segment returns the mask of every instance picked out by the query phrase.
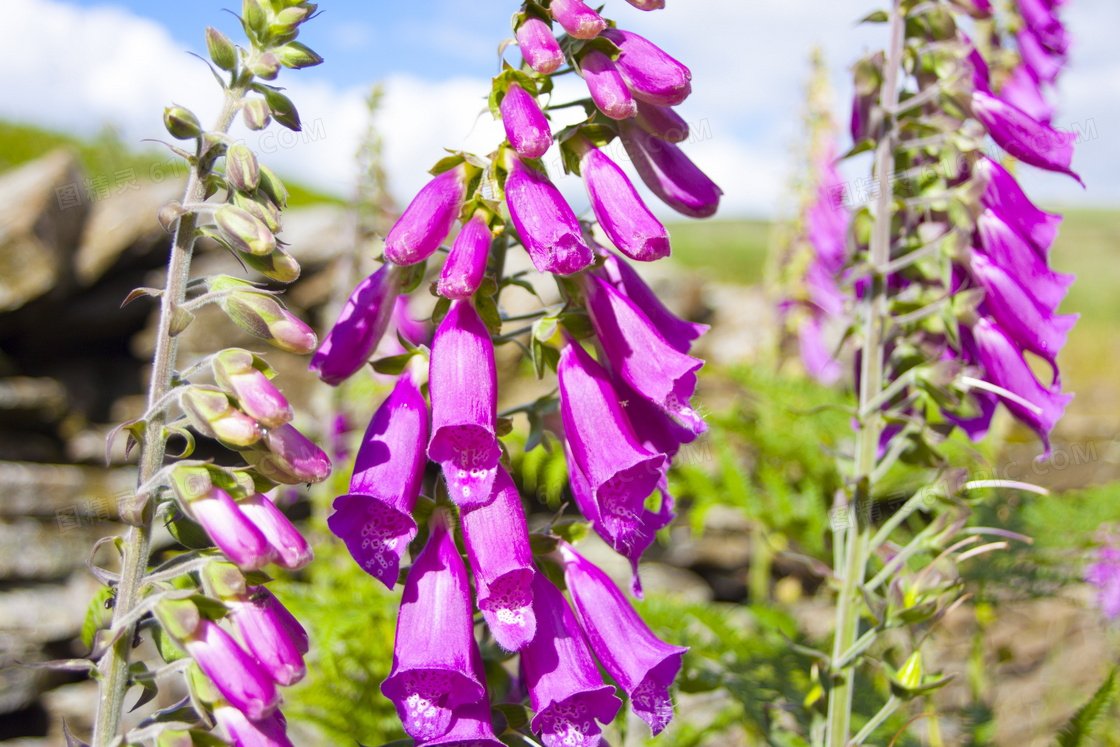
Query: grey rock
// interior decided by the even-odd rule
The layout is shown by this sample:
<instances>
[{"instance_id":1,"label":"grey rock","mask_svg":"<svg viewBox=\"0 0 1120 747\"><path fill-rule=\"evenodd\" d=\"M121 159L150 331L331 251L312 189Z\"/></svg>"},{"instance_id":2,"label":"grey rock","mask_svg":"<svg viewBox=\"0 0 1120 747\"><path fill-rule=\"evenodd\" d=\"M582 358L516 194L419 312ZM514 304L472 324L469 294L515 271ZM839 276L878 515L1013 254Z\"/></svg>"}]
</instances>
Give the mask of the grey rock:
<instances>
[{"instance_id":1,"label":"grey rock","mask_svg":"<svg viewBox=\"0 0 1120 747\"><path fill-rule=\"evenodd\" d=\"M81 170L69 150L58 150L0 176L0 312L15 309L47 292L70 284L69 261L77 244L89 209L83 197ZM76 204L70 198L71 193L79 198Z\"/></svg>"}]
</instances>

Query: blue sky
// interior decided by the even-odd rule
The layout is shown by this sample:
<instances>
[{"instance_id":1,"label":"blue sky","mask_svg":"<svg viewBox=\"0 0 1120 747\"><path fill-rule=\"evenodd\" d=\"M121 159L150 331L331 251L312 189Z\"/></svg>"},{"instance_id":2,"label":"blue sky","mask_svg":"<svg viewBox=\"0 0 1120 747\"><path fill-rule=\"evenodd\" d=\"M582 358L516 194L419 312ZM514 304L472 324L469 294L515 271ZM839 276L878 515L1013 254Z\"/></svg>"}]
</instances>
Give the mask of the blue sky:
<instances>
[{"instance_id":1,"label":"blue sky","mask_svg":"<svg viewBox=\"0 0 1120 747\"><path fill-rule=\"evenodd\" d=\"M405 202L424 183L426 170L447 147L489 152L501 138L501 128L483 111L490 78L497 70L496 44L511 34L509 19L518 2L443 0L414 3L383 0L321 0L321 16L305 26L300 38L325 57L325 65L305 71L285 71L278 83L287 86L309 128L309 137L279 144L247 132L236 133L266 153L265 160L280 171L342 196L352 190L354 153L367 121L362 100L373 82L383 81L387 94L377 123L384 137L386 165L396 197ZM686 146L686 152L725 189L720 216L769 216L789 205L785 192L792 166L790 152L800 136L799 112L811 48L819 44L832 68L838 120L847 122L850 85L846 68L864 50L883 46L882 26L855 26L854 22L878 5L872 0L785 0L779 4L738 0L668 0L666 10L643 14L621 0L606 0L605 15L656 42L693 70L693 94L679 110L705 136ZM205 121L217 107L214 83L204 66L186 52L204 52L203 30L213 24L236 39L241 35L237 20L222 8L240 6L240 0L22 0L5 8L7 19L0 29L0 74L6 82L0 117L88 135L110 122L132 143L162 136L161 107L173 101L193 108ZM1069 178L1025 170L1024 181L1033 197L1047 204L1120 205L1120 85L1120 4L1113 0L1069 0L1064 14L1075 40L1073 56L1058 93L1060 108L1054 124L1080 127L1094 136L1079 146L1074 163L1090 188L1084 192ZM560 185L578 209L587 201L577 180L566 179ZM579 79L567 75L557 95L582 97ZM848 179L861 177L867 163L855 162L845 166Z\"/></svg>"}]
</instances>

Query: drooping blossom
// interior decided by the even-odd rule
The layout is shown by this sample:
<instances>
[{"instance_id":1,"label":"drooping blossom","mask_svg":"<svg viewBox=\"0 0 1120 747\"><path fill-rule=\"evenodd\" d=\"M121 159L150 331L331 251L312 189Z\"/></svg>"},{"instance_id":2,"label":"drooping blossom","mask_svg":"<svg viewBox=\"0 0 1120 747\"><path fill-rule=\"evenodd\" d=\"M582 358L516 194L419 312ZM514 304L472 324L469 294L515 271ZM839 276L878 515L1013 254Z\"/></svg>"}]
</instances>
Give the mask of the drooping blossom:
<instances>
[{"instance_id":1,"label":"drooping blossom","mask_svg":"<svg viewBox=\"0 0 1120 747\"><path fill-rule=\"evenodd\" d=\"M722 190L674 144L660 139L650 134L637 124L626 120L619 125L623 145L640 177L655 195L673 209L689 217L704 218L712 216L717 211Z\"/></svg>"},{"instance_id":2,"label":"drooping blossom","mask_svg":"<svg viewBox=\"0 0 1120 747\"><path fill-rule=\"evenodd\" d=\"M549 26L545 21L534 16L528 16L514 31L520 51L526 62L535 72L546 75L558 69L564 62L564 55Z\"/></svg>"},{"instance_id":3,"label":"drooping blossom","mask_svg":"<svg viewBox=\"0 0 1120 747\"><path fill-rule=\"evenodd\" d=\"M565 583L571 596L580 624L597 659L627 694L633 711L649 725L655 736L667 726L673 715L673 707L668 688L682 667L682 656L688 649L669 644L657 638L636 612L614 583L604 572L581 556L567 542L560 542L559 552L563 560Z\"/></svg>"},{"instance_id":4,"label":"drooping blossom","mask_svg":"<svg viewBox=\"0 0 1120 747\"><path fill-rule=\"evenodd\" d=\"M467 184L473 167L464 162L434 177L417 194L385 238L384 255L393 264L406 266L423 261L433 254L448 236L466 197Z\"/></svg>"},{"instance_id":5,"label":"drooping blossom","mask_svg":"<svg viewBox=\"0 0 1120 747\"><path fill-rule=\"evenodd\" d=\"M569 275L587 267L593 260L592 252L583 239L577 218L554 184L541 172L525 164L514 154L510 153L507 163L509 167L505 189L510 215L518 234L538 272Z\"/></svg>"},{"instance_id":6,"label":"drooping blossom","mask_svg":"<svg viewBox=\"0 0 1120 747\"><path fill-rule=\"evenodd\" d=\"M597 49L591 48L584 53L580 59L580 72L584 79L592 99L601 112L613 119L622 120L635 116L637 112L637 105L631 92L616 65L607 55Z\"/></svg>"},{"instance_id":7,"label":"drooping blossom","mask_svg":"<svg viewBox=\"0 0 1120 747\"><path fill-rule=\"evenodd\" d=\"M555 585L538 572L532 582L533 606L537 621L537 635L521 650L521 662L528 686L533 715L531 727L534 732L539 733L546 747L594 747L600 743L601 725L612 722L622 703L614 694L614 688L604 683L583 634L569 605Z\"/></svg>"},{"instance_id":8,"label":"drooping blossom","mask_svg":"<svg viewBox=\"0 0 1120 747\"><path fill-rule=\"evenodd\" d=\"M214 718L216 722L218 733L234 747L294 747L286 733L286 721L278 709L268 717L254 721L248 718L239 710L223 703L214 709Z\"/></svg>"},{"instance_id":9,"label":"drooping blossom","mask_svg":"<svg viewBox=\"0 0 1120 747\"><path fill-rule=\"evenodd\" d=\"M591 39L595 37L607 27L606 21L596 12L581 0L552 0L549 6L550 14L564 29L571 37L579 39Z\"/></svg>"},{"instance_id":10,"label":"drooping blossom","mask_svg":"<svg viewBox=\"0 0 1120 747\"><path fill-rule=\"evenodd\" d=\"M390 588L396 585L401 558L418 530L412 515L421 486L429 437L429 412L415 377L416 369L410 369L399 378L394 388L371 419L356 456L349 493L334 499L335 512L328 520L328 526L335 535L343 539L358 565Z\"/></svg>"},{"instance_id":11,"label":"drooping blossom","mask_svg":"<svg viewBox=\"0 0 1120 747\"><path fill-rule=\"evenodd\" d=\"M707 430L703 420L690 403L696 384L696 372L703 366L703 361L684 354L669 344L638 306L610 284L597 276L588 275L583 285L586 301L592 324L612 369L636 391L697 434Z\"/></svg>"},{"instance_id":12,"label":"drooping blossom","mask_svg":"<svg viewBox=\"0 0 1120 747\"><path fill-rule=\"evenodd\" d=\"M181 502L189 517L199 523L218 548L235 564L243 570L256 570L262 568L277 557L276 552L261 531L233 500L228 493L207 481L203 493ZM190 483L189 476L184 482ZM176 490L181 495L185 491Z\"/></svg>"},{"instance_id":13,"label":"drooping blossom","mask_svg":"<svg viewBox=\"0 0 1120 747\"><path fill-rule=\"evenodd\" d=\"M306 566L313 558L313 552L306 540L269 497L259 492L255 492L238 502L238 508L254 525L261 533L275 553L277 563L290 570L297 570Z\"/></svg>"},{"instance_id":14,"label":"drooping blossom","mask_svg":"<svg viewBox=\"0 0 1120 747\"><path fill-rule=\"evenodd\" d=\"M432 347L429 382L432 411L431 440L428 449L428 457L441 465L451 498L461 507L469 507L487 502L491 495L500 455L496 434L496 401L497 383L493 344L487 328L469 301L455 301L437 330Z\"/></svg>"},{"instance_id":15,"label":"drooping blossom","mask_svg":"<svg viewBox=\"0 0 1120 747\"><path fill-rule=\"evenodd\" d=\"M491 241L491 231L484 211L478 211L465 224L456 238L441 271L437 287L440 294L452 300L464 300L473 295L479 287L485 274Z\"/></svg>"},{"instance_id":16,"label":"drooping blossom","mask_svg":"<svg viewBox=\"0 0 1120 747\"><path fill-rule=\"evenodd\" d=\"M238 407L264 427L277 427L290 421L293 416L292 408L285 397L265 374L254 366L254 356L247 351L235 348L225 350L215 355L212 364L216 379L222 388L237 398Z\"/></svg>"},{"instance_id":17,"label":"drooping blossom","mask_svg":"<svg viewBox=\"0 0 1120 747\"><path fill-rule=\"evenodd\" d=\"M473 636L470 589L465 568L449 530L449 518L444 510L437 510L429 523L429 538L424 548L416 558L406 580L398 617L391 673L381 686L382 693L394 703L406 732L420 742L436 739L448 732L454 708L484 699L486 695L484 682L479 679L479 654Z\"/></svg>"},{"instance_id":18,"label":"drooping blossom","mask_svg":"<svg viewBox=\"0 0 1120 747\"><path fill-rule=\"evenodd\" d=\"M679 143L688 139L690 130L689 125L675 110L670 107L661 106L638 100L636 122L651 135L670 143Z\"/></svg>"},{"instance_id":19,"label":"drooping blossom","mask_svg":"<svg viewBox=\"0 0 1120 747\"><path fill-rule=\"evenodd\" d=\"M249 587L247 598L227 603L231 606L230 616L249 652L278 685L289 686L299 681L307 674L303 656L307 649L307 636L298 622L299 632L294 634L290 626L293 619L286 609L281 615L282 604L264 586Z\"/></svg>"},{"instance_id":20,"label":"drooping blossom","mask_svg":"<svg viewBox=\"0 0 1120 747\"><path fill-rule=\"evenodd\" d=\"M331 462L324 452L289 423L269 430L257 445L259 450L241 452L265 477L283 484L318 483L326 479L331 472Z\"/></svg>"},{"instance_id":21,"label":"drooping blossom","mask_svg":"<svg viewBox=\"0 0 1120 747\"><path fill-rule=\"evenodd\" d=\"M359 370L367 361L385 332L390 320L400 288L401 268L387 262L377 271L361 282L350 295L338 319L311 360L310 367L324 382L336 386Z\"/></svg>"},{"instance_id":22,"label":"drooping blossom","mask_svg":"<svg viewBox=\"0 0 1120 747\"><path fill-rule=\"evenodd\" d=\"M1073 148L1071 135L1053 130L1048 126L1033 119L1026 113L996 96L979 90L973 92L971 100L972 112L1000 147L1024 162L1043 169L1068 174L1081 183L1081 179L1071 168Z\"/></svg>"},{"instance_id":23,"label":"drooping blossom","mask_svg":"<svg viewBox=\"0 0 1120 747\"><path fill-rule=\"evenodd\" d=\"M606 280L641 310L665 340L674 348L682 353L687 353L693 342L710 329L708 325L688 322L678 317L665 307L661 301L635 270L625 260L610 254L595 272Z\"/></svg>"},{"instance_id":24,"label":"drooping blossom","mask_svg":"<svg viewBox=\"0 0 1120 747\"><path fill-rule=\"evenodd\" d=\"M978 159L973 168L976 177L983 180L984 188L981 198L982 205L991 210L1003 222L1012 226L1029 241L1041 258L1045 259L1049 248L1056 237L1062 216L1045 212L1035 206L1025 194L1015 179L1001 165L983 155Z\"/></svg>"},{"instance_id":25,"label":"drooping blossom","mask_svg":"<svg viewBox=\"0 0 1120 747\"><path fill-rule=\"evenodd\" d=\"M461 518L464 538L477 589L477 603L496 641L505 649L512 651L521 649L535 635L536 623L531 604L530 584L535 573L524 511L518 491L507 471L499 465L490 502L462 511Z\"/></svg>"},{"instance_id":26,"label":"drooping blossom","mask_svg":"<svg viewBox=\"0 0 1120 747\"><path fill-rule=\"evenodd\" d=\"M580 172L587 190L596 219L607 236L623 254L633 259L646 262L668 257L671 251L668 231L646 206L624 172L604 153L584 138L577 136L569 141L580 155Z\"/></svg>"},{"instance_id":27,"label":"drooping blossom","mask_svg":"<svg viewBox=\"0 0 1120 747\"><path fill-rule=\"evenodd\" d=\"M506 135L511 145L523 158L541 158L552 144L552 137L548 121L535 98L515 81L510 84L500 104L501 118Z\"/></svg>"},{"instance_id":28,"label":"drooping blossom","mask_svg":"<svg viewBox=\"0 0 1120 747\"><path fill-rule=\"evenodd\" d=\"M280 700L273 678L247 653L236 642L226 631L208 619L202 618L193 632L184 642L184 648L229 703L252 721L261 721L274 712Z\"/></svg>"},{"instance_id":29,"label":"drooping blossom","mask_svg":"<svg viewBox=\"0 0 1120 747\"><path fill-rule=\"evenodd\" d=\"M643 101L660 106L676 106L683 102L691 92L691 73L687 67L667 54L654 44L638 34L617 28L606 28L600 35L619 47L620 51L616 64L622 76L635 97Z\"/></svg>"}]
</instances>

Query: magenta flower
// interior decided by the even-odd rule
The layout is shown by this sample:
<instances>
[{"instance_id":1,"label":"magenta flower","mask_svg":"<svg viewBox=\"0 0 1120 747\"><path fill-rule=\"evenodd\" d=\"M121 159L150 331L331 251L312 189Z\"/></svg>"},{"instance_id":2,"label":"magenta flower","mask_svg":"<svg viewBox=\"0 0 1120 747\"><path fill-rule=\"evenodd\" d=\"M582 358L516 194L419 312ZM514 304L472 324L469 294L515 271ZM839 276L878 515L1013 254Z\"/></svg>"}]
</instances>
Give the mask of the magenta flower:
<instances>
[{"instance_id":1,"label":"magenta flower","mask_svg":"<svg viewBox=\"0 0 1120 747\"><path fill-rule=\"evenodd\" d=\"M406 733L419 741L433 740L449 730L453 708L486 698L485 684L477 674L480 670L479 654L473 636L472 607L466 570L449 531L446 512L438 509L430 521L428 542L413 563L405 583L397 624L392 671L381 687L383 694L394 702Z\"/></svg>"},{"instance_id":2,"label":"magenta flower","mask_svg":"<svg viewBox=\"0 0 1120 747\"><path fill-rule=\"evenodd\" d=\"M582 237L578 219L553 183L541 172L524 164L520 158L510 152L505 192L510 214L518 235L529 253L534 266L539 272L567 275L586 268L593 260L592 252Z\"/></svg>"},{"instance_id":3,"label":"magenta flower","mask_svg":"<svg viewBox=\"0 0 1120 747\"><path fill-rule=\"evenodd\" d=\"M214 717L217 724L219 734L234 747L294 747L286 734L286 721L278 709L266 718L255 721L249 720L241 711L227 705L220 705L214 709Z\"/></svg>"},{"instance_id":4,"label":"magenta flower","mask_svg":"<svg viewBox=\"0 0 1120 747\"><path fill-rule=\"evenodd\" d=\"M327 519L330 530L343 540L358 565L391 589L397 582L401 558L417 531L412 515L421 486L426 460L425 450L429 439L429 410L411 371L406 371L371 419L356 456L349 493L334 499L335 513Z\"/></svg>"},{"instance_id":5,"label":"magenta flower","mask_svg":"<svg viewBox=\"0 0 1120 747\"><path fill-rule=\"evenodd\" d=\"M639 10L648 11L663 9L665 6L665 0L627 0L627 2Z\"/></svg>"},{"instance_id":6,"label":"magenta flower","mask_svg":"<svg viewBox=\"0 0 1120 747\"><path fill-rule=\"evenodd\" d=\"M447 237L458 216L466 196L469 164L463 163L436 176L426 184L407 207L401 217L385 237L384 256L391 262L398 265L411 265L425 260L435 252Z\"/></svg>"},{"instance_id":7,"label":"magenta flower","mask_svg":"<svg viewBox=\"0 0 1120 747\"><path fill-rule=\"evenodd\" d=\"M247 351L238 349L228 349L216 354L212 365L216 379L221 387L237 398L240 409L263 426L270 428L279 426L290 421L293 415L292 408L286 399L264 373L253 366L253 355Z\"/></svg>"},{"instance_id":8,"label":"magenta flower","mask_svg":"<svg viewBox=\"0 0 1120 747\"><path fill-rule=\"evenodd\" d=\"M532 581L533 605L538 623L537 635L521 652L521 663L527 682L534 716L531 722L532 731L540 733L545 747L594 747L600 743L601 724L612 722L622 703L614 694L614 688L604 683L575 617L562 593L539 572Z\"/></svg>"},{"instance_id":9,"label":"magenta flower","mask_svg":"<svg viewBox=\"0 0 1120 747\"><path fill-rule=\"evenodd\" d=\"M622 593L604 572L581 556L567 542L560 542L559 551L564 561L564 577L580 624L597 659L628 695L634 712L650 726L655 736L667 726L673 715L673 707L668 688L682 667L682 657L688 648L670 645L656 637L624 597Z\"/></svg>"},{"instance_id":10,"label":"magenta flower","mask_svg":"<svg viewBox=\"0 0 1120 747\"><path fill-rule=\"evenodd\" d=\"M602 112L612 119L622 120L635 116L637 109L636 102L621 73L609 56L594 48L590 48L580 57L579 67L593 101Z\"/></svg>"},{"instance_id":11,"label":"magenta flower","mask_svg":"<svg viewBox=\"0 0 1120 747\"><path fill-rule=\"evenodd\" d=\"M598 535L613 549L628 560L632 570L631 593L641 600L643 593L638 567L641 556L653 542L657 531L669 525L676 516L673 512L674 501L667 489L666 481L663 477L657 486L662 496L661 505L657 513L643 506L634 520L605 522L599 504L586 477L573 456L570 444L565 442L565 450L568 466L570 485L575 502L582 515L590 522Z\"/></svg>"},{"instance_id":12,"label":"magenta flower","mask_svg":"<svg viewBox=\"0 0 1120 747\"><path fill-rule=\"evenodd\" d=\"M487 329L475 310L468 301L455 301L437 331L433 342L430 366L429 385L432 409L432 428L427 457L441 464L451 498L461 507L477 506L489 501L495 479L500 451L496 435L496 396L497 386L493 344Z\"/></svg>"},{"instance_id":13,"label":"magenta flower","mask_svg":"<svg viewBox=\"0 0 1120 747\"><path fill-rule=\"evenodd\" d=\"M235 564L243 570L258 570L276 558L276 553L262 532L225 491L211 484L205 494L191 499L184 507L190 517L200 524L217 547Z\"/></svg>"},{"instance_id":14,"label":"magenta flower","mask_svg":"<svg viewBox=\"0 0 1120 747\"><path fill-rule=\"evenodd\" d=\"M635 33L616 28L607 28L600 34L618 46L621 51L616 63L621 74L635 97L643 101L661 106L675 106L683 102L691 92L691 73L688 68L667 54L651 42Z\"/></svg>"},{"instance_id":15,"label":"magenta flower","mask_svg":"<svg viewBox=\"0 0 1120 747\"><path fill-rule=\"evenodd\" d=\"M485 212L478 211L463 227L456 239L443 266L437 288L440 294L452 300L465 300L476 292L484 277L491 243L491 233Z\"/></svg>"},{"instance_id":16,"label":"magenta flower","mask_svg":"<svg viewBox=\"0 0 1120 747\"><path fill-rule=\"evenodd\" d=\"M722 190L709 178L675 145L651 135L636 124L627 121L620 124L622 142L635 168L645 183L655 195L673 209L685 215L696 218L711 217L717 210Z\"/></svg>"},{"instance_id":17,"label":"magenta flower","mask_svg":"<svg viewBox=\"0 0 1120 747\"><path fill-rule=\"evenodd\" d=\"M236 626L244 643L257 662L277 684L288 686L300 681L307 673L302 654L306 651L306 632L302 637L303 652L301 649L301 640L290 633L288 625L276 609L283 606L264 586L250 587L247 599L231 602L230 618Z\"/></svg>"},{"instance_id":18,"label":"magenta flower","mask_svg":"<svg viewBox=\"0 0 1120 747\"><path fill-rule=\"evenodd\" d=\"M561 410L565 433L572 455L572 469L578 468L588 483L588 494L595 505L602 524L610 536L624 538L635 531L647 498L658 485L668 465L666 455L649 450L640 443L620 402L620 398L602 367L589 356L577 342L570 341L562 351L558 368Z\"/></svg>"},{"instance_id":19,"label":"magenta flower","mask_svg":"<svg viewBox=\"0 0 1120 747\"><path fill-rule=\"evenodd\" d=\"M524 59L535 72L546 75L558 69L565 61L564 55L548 24L542 19L530 16L517 28L515 34L519 48Z\"/></svg>"},{"instance_id":20,"label":"magenta flower","mask_svg":"<svg viewBox=\"0 0 1120 747\"><path fill-rule=\"evenodd\" d=\"M839 380L843 372L840 363L832 356L832 351L824 340L819 320L812 316L807 316L801 321L797 331L800 355L807 372L816 380L826 385L832 384Z\"/></svg>"},{"instance_id":21,"label":"magenta flower","mask_svg":"<svg viewBox=\"0 0 1120 747\"><path fill-rule=\"evenodd\" d=\"M187 652L214 684L217 689L228 702L252 721L260 721L273 713L281 700L273 680L250 655L240 648L231 635L209 619L201 618L192 635L183 642Z\"/></svg>"},{"instance_id":22,"label":"magenta flower","mask_svg":"<svg viewBox=\"0 0 1120 747\"><path fill-rule=\"evenodd\" d=\"M580 152L580 172L587 190L596 219L608 237L623 254L638 261L653 261L670 255L671 250L668 231L648 209L623 171L600 150L580 136L570 141Z\"/></svg>"},{"instance_id":23,"label":"magenta flower","mask_svg":"<svg viewBox=\"0 0 1120 747\"><path fill-rule=\"evenodd\" d=\"M703 361L681 352L668 343L638 306L603 279L588 275L583 285L591 322L612 370L634 390L697 434L704 432L706 427L701 417L689 404L696 385L696 373L703 365Z\"/></svg>"},{"instance_id":24,"label":"magenta flower","mask_svg":"<svg viewBox=\"0 0 1120 747\"><path fill-rule=\"evenodd\" d=\"M377 346L389 323L400 288L401 268L387 262L378 270L360 283L351 294L337 320L312 358L309 368L328 384L336 386L363 367Z\"/></svg>"},{"instance_id":25,"label":"magenta flower","mask_svg":"<svg viewBox=\"0 0 1120 747\"><path fill-rule=\"evenodd\" d=\"M535 635L536 623L533 613L530 586L534 571L526 521L519 493L507 471L499 465L490 502L462 512L461 519L466 548L477 588L477 603L496 641L505 649L515 651L521 649Z\"/></svg>"},{"instance_id":26,"label":"magenta flower","mask_svg":"<svg viewBox=\"0 0 1120 747\"><path fill-rule=\"evenodd\" d=\"M997 143L1009 153L1024 162L1046 170L1055 171L1068 174L1083 184L1079 176L1070 169L1073 152L1072 138L1069 134L1057 132L1048 126L1038 122L1022 111L996 96L980 91L974 91L971 101L973 113Z\"/></svg>"},{"instance_id":27,"label":"magenta flower","mask_svg":"<svg viewBox=\"0 0 1120 747\"><path fill-rule=\"evenodd\" d=\"M1059 306L1074 279L1073 275L1057 273L1049 268L1045 261L1024 237L991 209L984 209L977 221L977 232L981 247L991 260L1009 275L1015 277L1042 309L1052 312Z\"/></svg>"},{"instance_id":28,"label":"magenta flower","mask_svg":"<svg viewBox=\"0 0 1120 747\"><path fill-rule=\"evenodd\" d=\"M982 204L993 211L1005 222L1012 226L1031 243L1041 258L1045 259L1049 248L1055 239L1062 216L1045 212L1037 208L1026 196L1016 180L1001 165L986 157L981 157L974 166L974 174L985 182Z\"/></svg>"},{"instance_id":29,"label":"magenta flower","mask_svg":"<svg viewBox=\"0 0 1120 747\"><path fill-rule=\"evenodd\" d=\"M1004 82L999 91L999 96L1013 106L1019 109L1040 123L1049 125L1054 113L1054 106L1046 100L1041 91L1038 84L1029 73L1025 66L1018 66L1013 71L1010 78Z\"/></svg>"},{"instance_id":30,"label":"magenta flower","mask_svg":"<svg viewBox=\"0 0 1120 747\"><path fill-rule=\"evenodd\" d=\"M641 309L663 338L675 349L682 353L687 353L693 342L710 329L709 325L688 322L679 318L666 307L640 276L626 261L615 255L610 255L595 272Z\"/></svg>"},{"instance_id":31,"label":"magenta flower","mask_svg":"<svg viewBox=\"0 0 1120 747\"><path fill-rule=\"evenodd\" d=\"M676 111L669 107L659 106L639 100L637 104L636 122L651 135L670 143L678 143L687 140L689 135L689 125Z\"/></svg>"},{"instance_id":32,"label":"magenta flower","mask_svg":"<svg viewBox=\"0 0 1120 747\"><path fill-rule=\"evenodd\" d=\"M1045 48L1037 36L1028 29L1022 29L1015 35L1022 62L1034 79L1040 82L1053 83L1062 69L1065 63L1064 57Z\"/></svg>"},{"instance_id":33,"label":"magenta flower","mask_svg":"<svg viewBox=\"0 0 1120 747\"><path fill-rule=\"evenodd\" d=\"M1024 287L1012 276L1003 270L982 253L976 251L971 258L971 266L974 277L986 291L984 303L994 319L1019 346L1040 356L1050 363L1057 379L1056 359L1079 315L1058 315L1039 306Z\"/></svg>"},{"instance_id":34,"label":"magenta flower","mask_svg":"<svg viewBox=\"0 0 1120 747\"><path fill-rule=\"evenodd\" d=\"M552 16L564 29L572 37L578 39L591 39L595 37L607 27L606 21L590 7L580 0L552 0L549 7Z\"/></svg>"},{"instance_id":35,"label":"magenta flower","mask_svg":"<svg viewBox=\"0 0 1120 747\"><path fill-rule=\"evenodd\" d=\"M238 502L238 506L241 511L261 533L275 553L277 563L290 570L295 570L305 567L313 558L313 551L305 539L269 497L257 492Z\"/></svg>"},{"instance_id":36,"label":"magenta flower","mask_svg":"<svg viewBox=\"0 0 1120 747\"><path fill-rule=\"evenodd\" d=\"M1065 54L1069 43L1068 35L1064 27L1054 14L1053 8L1044 0L1017 0L1017 4L1027 29L1036 36L1041 44L1049 50L1059 54Z\"/></svg>"},{"instance_id":37,"label":"magenta flower","mask_svg":"<svg viewBox=\"0 0 1120 747\"><path fill-rule=\"evenodd\" d=\"M1097 587L1098 591L1097 597L1098 603L1105 615L1113 621L1120 617L1120 549L1113 547L1104 547L1099 550L1097 562L1090 564L1085 571L1085 581Z\"/></svg>"},{"instance_id":38,"label":"magenta flower","mask_svg":"<svg viewBox=\"0 0 1120 747\"><path fill-rule=\"evenodd\" d=\"M446 734L433 740L423 742L421 747L507 747L504 743L498 740L494 733L490 703L484 698L477 702L460 705L452 709L450 725ZM482 670L478 669L481 682Z\"/></svg>"},{"instance_id":39,"label":"magenta flower","mask_svg":"<svg viewBox=\"0 0 1120 747\"><path fill-rule=\"evenodd\" d=\"M526 91L516 82L512 82L501 101L500 108L501 116L507 139L520 156L527 158L541 158L552 144L552 137L548 121L533 95Z\"/></svg>"},{"instance_id":40,"label":"magenta flower","mask_svg":"<svg viewBox=\"0 0 1120 747\"><path fill-rule=\"evenodd\" d=\"M1072 395L1064 394L1045 387L1039 383L1016 345L999 326L986 317L981 317L971 328L976 360L986 371L986 380L1016 395L1018 400L1000 395L1001 401L1015 417L1036 432L1045 446L1045 457L1050 451L1049 434L1064 413L1065 406L1072 400ZM1024 406L1023 401L1031 404L1031 408Z\"/></svg>"},{"instance_id":41,"label":"magenta flower","mask_svg":"<svg viewBox=\"0 0 1120 747\"><path fill-rule=\"evenodd\" d=\"M326 479L331 471L331 463L326 453L290 424L286 424L277 428L270 429L261 441L266 451L255 451L241 452L251 460L255 460L257 469L267 478L283 484L317 483Z\"/></svg>"}]
</instances>

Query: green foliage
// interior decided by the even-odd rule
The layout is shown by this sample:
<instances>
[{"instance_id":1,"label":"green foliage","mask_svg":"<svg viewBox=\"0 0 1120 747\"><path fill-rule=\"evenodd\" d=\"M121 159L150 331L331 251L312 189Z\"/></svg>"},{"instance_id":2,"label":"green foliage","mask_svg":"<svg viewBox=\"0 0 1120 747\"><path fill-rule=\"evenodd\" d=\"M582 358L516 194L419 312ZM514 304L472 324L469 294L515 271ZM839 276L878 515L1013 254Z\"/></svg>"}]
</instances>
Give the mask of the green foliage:
<instances>
[{"instance_id":1,"label":"green foliage","mask_svg":"<svg viewBox=\"0 0 1120 747\"><path fill-rule=\"evenodd\" d=\"M737 368L729 373L740 394L728 411L707 418L711 429L700 441L685 446L677 459L678 468L671 484L675 497L689 503L691 523L697 531L702 527L705 513L715 505L729 505L742 510L747 517L765 525L770 531L784 534L803 549L818 555L823 554L832 497L843 484L836 457L843 444L851 439L850 416L840 408L851 403L847 396L807 379L780 375L763 366Z\"/></svg>"},{"instance_id":2,"label":"green foliage","mask_svg":"<svg viewBox=\"0 0 1120 747\"><path fill-rule=\"evenodd\" d=\"M747 284L761 282L771 233L770 222L756 220L738 221L710 220L701 222L673 223L668 226L672 239L673 259L683 266L708 270L721 281Z\"/></svg>"},{"instance_id":3,"label":"green foliage","mask_svg":"<svg viewBox=\"0 0 1120 747\"><path fill-rule=\"evenodd\" d=\"M1087 744L1103 711L1115 696L1116 688L1117 667L1113 667L1108 676L1091 698L1074 715L1061 730L1058 736L1057 743L1060 747L1080 747Z\"/></svg>"}]
</instances>

